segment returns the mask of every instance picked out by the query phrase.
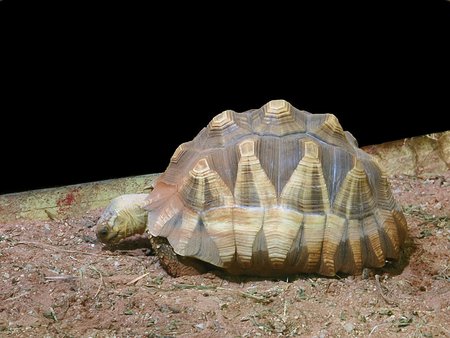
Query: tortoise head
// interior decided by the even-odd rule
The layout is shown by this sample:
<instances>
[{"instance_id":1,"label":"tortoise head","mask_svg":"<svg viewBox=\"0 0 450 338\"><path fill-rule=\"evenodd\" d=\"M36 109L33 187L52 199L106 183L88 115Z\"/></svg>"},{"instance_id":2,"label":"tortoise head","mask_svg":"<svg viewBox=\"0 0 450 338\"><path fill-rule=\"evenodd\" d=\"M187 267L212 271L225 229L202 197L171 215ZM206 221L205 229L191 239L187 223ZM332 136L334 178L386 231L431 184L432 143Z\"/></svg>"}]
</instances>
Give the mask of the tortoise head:
<instances>
[{"instance_id":1,"label":"tortoise head","mask_svg":"<svg viewBox=\"0 0 450 338\"><path fill-rule=\"evenodd\" d=\"M116 244L123 239L136 234L141 234L145 232L147 221L147 212L144 208L148 194L131 194L129 195L123 195L113 199L109 205L104 211L97 223L97 238L102 242L106 244Z\"/></svg>"}]
</instances>

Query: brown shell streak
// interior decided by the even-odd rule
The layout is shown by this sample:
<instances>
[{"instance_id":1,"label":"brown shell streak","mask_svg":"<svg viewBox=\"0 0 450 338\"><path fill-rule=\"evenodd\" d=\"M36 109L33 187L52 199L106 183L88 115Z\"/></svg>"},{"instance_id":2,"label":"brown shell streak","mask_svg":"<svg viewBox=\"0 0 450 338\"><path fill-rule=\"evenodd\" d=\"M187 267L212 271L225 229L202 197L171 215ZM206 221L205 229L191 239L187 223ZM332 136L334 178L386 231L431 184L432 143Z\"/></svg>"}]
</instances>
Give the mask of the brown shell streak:
<instances>
[{"instance_id":1,"label":"brown shell streak","mask_svg":"<svg viewBox=\"0 0 450 338\"><path fill-rule=\"evenodd\" d=\"M405 239L407 230L405 218L393 198L387 178L374 160L358 148L352 136L343 130L335 116L330 114L312 114L297 109L284 100L274 100L259 109L240 113L228 110L218 115L191 141L183 144L176 150L166 171L159 179L149 199L148 231L151 235L166 237L177 254L202 260L231 272L259 275L274 275L307 272L332 276L338 272L357 273L364 267L381 267L387 259L398 259L401 245Z\"/></svg>"}]
</instances>

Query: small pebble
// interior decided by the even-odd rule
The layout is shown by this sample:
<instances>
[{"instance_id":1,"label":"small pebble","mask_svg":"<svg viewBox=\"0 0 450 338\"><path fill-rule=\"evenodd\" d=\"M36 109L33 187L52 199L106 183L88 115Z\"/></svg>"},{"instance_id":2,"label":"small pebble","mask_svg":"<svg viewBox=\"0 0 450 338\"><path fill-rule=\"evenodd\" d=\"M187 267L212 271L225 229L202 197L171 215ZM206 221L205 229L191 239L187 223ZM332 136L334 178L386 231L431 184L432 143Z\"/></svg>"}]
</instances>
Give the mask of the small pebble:
<instances>
[{"instance_id":1,"label":"small pebble","mask_svg":"<svg viewBox=\"0 0 450 338\"><path fill-rule=\"evenodd\" d=\"M354 329L354 324L350 323L346 323L344 326L344 330L345 329L347 333L351 333Z\"/></svg>"},{"instance_id":2,"label":"small pebble","mask_svg":"<svg viewBox=\"0 0 450 338\"><path fill-rule=\"evenodd\" d=\"M196 328L200 330L203 330L205 328L205 324L203 323L198 323L200 324L196 324L195 327Z\"/></svg>"}]
</instances>

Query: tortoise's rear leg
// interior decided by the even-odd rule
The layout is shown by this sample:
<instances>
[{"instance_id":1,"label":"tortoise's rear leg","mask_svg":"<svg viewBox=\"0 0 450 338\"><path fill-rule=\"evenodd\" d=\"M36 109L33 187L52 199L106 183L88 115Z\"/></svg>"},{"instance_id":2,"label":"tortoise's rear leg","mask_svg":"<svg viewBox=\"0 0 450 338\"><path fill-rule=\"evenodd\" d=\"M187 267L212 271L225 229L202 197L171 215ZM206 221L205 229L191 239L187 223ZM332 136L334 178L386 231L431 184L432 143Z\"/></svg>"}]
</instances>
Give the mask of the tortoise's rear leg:
<instances>
[{"instance_id":1,"label":"tortoise's rear leg","mask_svg":"<svg viewBox=\"0 0 450 338\"><path fill-rule=\"evenodd\" d=\"M205 273L211 270L213 268L210 264L200 261L194 258L180 256L175 253L172 247L168 242L166 238L160 237L154 237L150 236L150 241L152 248L159 260L162 267L166 270L168 274L174 277L189 275L197 275Z\"/></svg>"}]
</instances>

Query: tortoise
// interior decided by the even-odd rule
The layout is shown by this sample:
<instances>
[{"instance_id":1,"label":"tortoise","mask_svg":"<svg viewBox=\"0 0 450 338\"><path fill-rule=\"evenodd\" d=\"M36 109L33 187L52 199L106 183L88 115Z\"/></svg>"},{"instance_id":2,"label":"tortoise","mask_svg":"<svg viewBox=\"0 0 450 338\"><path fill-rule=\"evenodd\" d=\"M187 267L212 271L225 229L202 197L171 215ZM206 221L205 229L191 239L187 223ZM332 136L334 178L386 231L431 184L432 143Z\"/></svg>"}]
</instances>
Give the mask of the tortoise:
<instances>
[{"instance_id":1,"label":"tortoise","mask_svg":"<svg viewBox=\"0 0 450 338\"><path fill-rule=\"evenodd\" d=\"M181 144L175 151L165 172L157 179L150 194L135 194L119 196L104 211L97 224L97 235L100 242L114 244L134 234L148 233L153 247L166 270L173 276L206 271L210 265L231 275L276 276L304 273L314 273L331 277L337 273L358 274L365 268L383 267L388 260L398 260L407 232L407 223L400 207L394 199L387 176L375 159L358 147L356 140L349 132L343 130L334 114L313 114L296 108L284 100L272 100L260 108L239 113L231 110L224 111L213 118L192 141Z\"/></svg>"}]
</instances>

